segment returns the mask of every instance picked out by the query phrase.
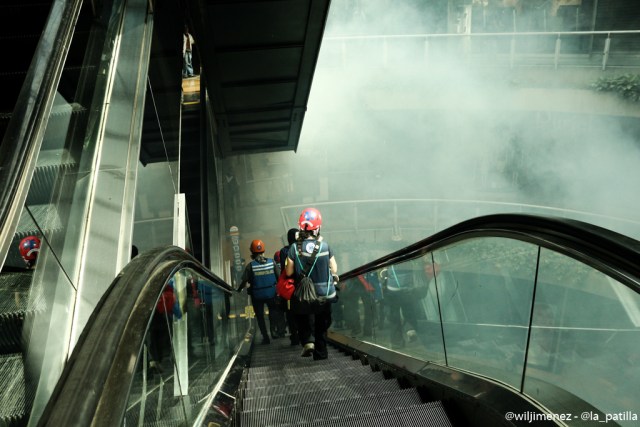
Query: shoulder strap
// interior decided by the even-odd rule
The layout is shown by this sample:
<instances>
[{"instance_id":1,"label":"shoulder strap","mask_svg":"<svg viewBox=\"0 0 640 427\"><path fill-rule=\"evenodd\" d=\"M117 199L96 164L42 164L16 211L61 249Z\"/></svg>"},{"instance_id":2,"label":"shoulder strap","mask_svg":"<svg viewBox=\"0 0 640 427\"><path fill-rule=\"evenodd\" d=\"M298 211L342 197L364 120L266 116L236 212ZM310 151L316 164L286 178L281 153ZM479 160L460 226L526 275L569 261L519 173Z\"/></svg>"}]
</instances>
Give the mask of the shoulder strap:
<instances>
[{"instance_id":1,"label":"shoulder strap","mask_svg":"<svg viewBox=\"0 0 640 427\"><path fill-rule=\"evenodd\" d=\"M297 254L297 259L303 276L309 276L315 266L317 259L317 255L320 250L322 246L322 242L317 240L314 249L309 260L306 261L307 266L311 260L313 260L313 264L307 273L301 262L301 250L300 246L296 242Z\"/></svg>"}]
</instances>

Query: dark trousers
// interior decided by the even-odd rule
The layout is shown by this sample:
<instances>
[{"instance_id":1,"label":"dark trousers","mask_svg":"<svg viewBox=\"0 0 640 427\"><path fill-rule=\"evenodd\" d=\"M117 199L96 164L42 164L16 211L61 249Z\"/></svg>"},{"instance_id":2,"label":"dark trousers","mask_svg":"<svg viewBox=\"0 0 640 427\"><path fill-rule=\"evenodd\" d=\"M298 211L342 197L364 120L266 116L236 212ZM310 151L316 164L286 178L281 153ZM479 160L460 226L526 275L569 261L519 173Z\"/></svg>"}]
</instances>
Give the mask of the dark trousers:
<instances>
[{"instance_id":1,"label":"dark trousers","mask_svg":"<svg viewBox=\"0 0 640 427\"><path fill-rule=\"evenodd\" d=\"M150 356L150 360L160 363L163 361L165 354L171 353L171 346L170 335L173 331L168 328L172 328L173 318L161 313L155 312L151 321L150 330L147 337L148 338L147 342Z\"/></svg>"},{"instance_id":2,"label":"dark trousers","mask_svg":"<svg viewBox=\"0 0 640 427\"><path fill-rule=\"evenodd\" d=\"M214 312L212 304L205 304L201 306L202 311L204 328L206 340L210 345L214 344L215 340L214 319Z\"/></svg>"},{"instance_id":3,"label":"dark trousers","mask_svg":"<svg viewBox=\"0 0 640 427\"><path fill-rule=\"evenodd\" d=\"M300 343L299 337L299 333L296 319L294 313L287 307L285 312L287 325L289 330L291 343L293 345Z\"/></svg>"},{"instance_id":4,"label":"dark trousers","mask_svg":"<svg viewBox=\"0 0 640 427\"><path fill-rule=\"evenodd\" d=\"M277 309L276 305L275 298L265 299L257 299L252 296L252 304L255 315L260 331L262 335L263 339L269 339L269 335L267 331L264 315L264 309L265 303L269 310L269 315L270 325L273 325L277 322L273 316Z\"/></svg>"},{"instance_id":5,"label":"dark trousers","mask_svg":"<svg viewBox=\"0 0 640 427\"><path fill-rule=\"evenodd\" d=\"M373 293L368 291L361 286L357 284L353 288L342 292L341 296L344 302L344 319L346 323L346 327L350 329L352 333L357 334L363 333L366 335L371 335L373 330L375 311ZM361 325L360 306L360 301L362 301L363 315L362 323Z\"/></svg>"},{"instance_id":6,"label":"dark trousers","mask_svg":"<svg viewBox=\"0 0 640 427\"><path fill-rule=\"evenodd\" d=\"M400 291L390 291L385 294L385 300L387 312L387 319L389 322L389 327L390 337L392 345L404 345L405 339L404 335L405 327L413 330L417 330L418 326L417 322L419 318L424 318L420 309L420 300L416 298L415 292L406 290Z\"/></svg>"},{"instance_id":7,"label":"dark trousers","mask_svg":"<svg viewBox=\"0 0 640 427\"><path fill-rule=\"evenodd\" d=\"M291 344L294 345L299 343L297 323L296 323L294 314L290 308L290 301L280 297L276 297L280 309L283 315L284 324L282 326L283 333L288 328L290 335Z\"/></svg>"},{"instance_id":8,"label":"dark trousers","mask_svg":"<svg viewBox=\"0 0 640 427\"><path fill-rule=\"evenodd\" d=\"M277 338L284 337L286 334L286 321L285 317L286 303L287 301L276 295L275 300L274 308L269 307L270 319L270 329L272 337Z\"/></svg>"},{"instance_id":9,"label":"dark trousers","mask_svg":"<svg viewBox=\"0 0 640 427\"><path fill-rule=\"evenodd\" d=\"M315 343L314 355L314 359L322 359L327 358L328 352L327 353L326 333L330 326L332 321L331 312L331 303L325 303L317 308L313 314L295 314L295 318L298 328L298 333L301 344Z\"/></svg>"}]
</instances>

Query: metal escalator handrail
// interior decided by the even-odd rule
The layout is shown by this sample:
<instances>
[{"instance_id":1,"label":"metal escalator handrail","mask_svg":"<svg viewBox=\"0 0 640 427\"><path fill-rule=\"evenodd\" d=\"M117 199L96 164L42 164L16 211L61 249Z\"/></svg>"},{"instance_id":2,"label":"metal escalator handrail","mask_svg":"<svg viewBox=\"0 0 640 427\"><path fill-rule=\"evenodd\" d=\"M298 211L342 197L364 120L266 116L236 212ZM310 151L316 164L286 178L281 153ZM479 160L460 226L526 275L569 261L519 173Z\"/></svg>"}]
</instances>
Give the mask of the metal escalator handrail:
<instances>
[{"instance_id":1,"label":"metal escalator handrail","mask_svg":"<svg viewBox=\"0 0 640 427\"><path fill-rule=\"evenodd\" d=\"M82 4L82 0L65 0L54 2L14 109L0 148L0 267L4 262L7 250L12 240L26 199L50 113L66 59Z\"/></svg>"},{"instance_id":2,"label":"metal escalator handrail","mask_svg":"<svg viewBox=\"0 0 640 427\"><path fill-rule=\"evenodd\" d=\"M38 425L47 426L76 425L108 426L121 425L124 417L128 395L147 330L158 300L169 278L179 270L189 268L202 276L227 293L232 294L232 287L203 266L187 252L175 246L165 246L146 251L132 260L113 281L90 318L67 364Z\"/></svg>"},{"instance_id":3,"label":"metal escalator handrail","mask_svg":"<svg viewBox=\"0 0 640 427\"><path fill-rule=\"evenodd\" d=\"M429 252L461 240L476 236L500 236L530 242L574 258L606 273L636 292L640 293L640 242L636 240L604 228L577 220L528 214L495 214L475 218L462 222L408 246L341 275L341 280L351 279L361 274L393 265L398 263L417 258Z\"/></svg>"}]
</instances>

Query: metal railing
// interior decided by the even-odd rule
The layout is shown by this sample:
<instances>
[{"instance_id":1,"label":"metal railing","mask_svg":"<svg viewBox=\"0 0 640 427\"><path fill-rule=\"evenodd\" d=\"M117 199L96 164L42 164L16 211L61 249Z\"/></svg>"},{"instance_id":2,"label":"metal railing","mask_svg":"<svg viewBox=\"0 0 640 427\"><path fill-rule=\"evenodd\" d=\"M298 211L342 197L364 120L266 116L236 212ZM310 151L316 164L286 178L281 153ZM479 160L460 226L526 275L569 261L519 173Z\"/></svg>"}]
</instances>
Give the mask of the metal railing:
<instances>
[{"instance_id":1,"label":"metal railing","mask_svg":"<svg viewBox=\"0 0 640 427\"><path fill-rule=\"evenodd\" d=\"M624 412L627 420L640 413L640 407L632 391L638 381L640 318L640 271L637 267L640 258L640 242L586 223L529 215L490 215L463 222L415 244L341 275L339 299L333 311L333 320L342 328L335 332L407 355L424 362L472 373L501 383L514 391L541 404L548 413L570 412L588 414L583 420L591 421ZM606 393L602 393L603 384L616 384ZM370 288L363 287L362 280L368 281Z\"/></svg>"},{"instance_id":2,"label":"metal railing","mask_svg":"<svg viewBox=\"0 0 640 427\"><path fill-rule=\"evenodd\" d=\"M461 59L474 64L492 66L507 66L511 68L522 66L543 66L557 69L563 66L598 68L605 70L609 68L617 68L640 67L640 30L628 30L626 31L579 31L483 33L461 34L358 35L350 36L328 36L324 38L321 54L327 59L318 63L322 66L336 66L377 65L385 67L395 64L409 63L428 65L435 65L454 59Z\"/></svg>"}]
</instances>

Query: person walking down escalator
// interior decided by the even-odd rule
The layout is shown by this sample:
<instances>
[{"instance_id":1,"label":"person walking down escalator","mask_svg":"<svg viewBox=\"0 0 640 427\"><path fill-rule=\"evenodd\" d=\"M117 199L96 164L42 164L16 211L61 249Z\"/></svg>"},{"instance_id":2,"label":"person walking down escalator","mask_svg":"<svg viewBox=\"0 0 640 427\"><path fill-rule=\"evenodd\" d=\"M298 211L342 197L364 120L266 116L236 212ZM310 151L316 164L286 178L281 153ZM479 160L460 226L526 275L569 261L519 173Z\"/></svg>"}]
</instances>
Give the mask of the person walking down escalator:
<instances>
[{"instance_id":1,"label":"person walking down escalator","mask_svg":"<svg viewBox=\"0 0 640 427\"><path fill-rule=\"evenodd\" d=\"M366 338L372 337L375 318L375 301L374 297L378 278L376 272L371 272L359 275L356 279L351 281L341 289L341 297L344 301L344 318L347 326L355 336L361 334ZM362 317L360 313L360 305L362 305Z\"/></svg>"},{"instance_id":2,"label":"person walking down escalator","mask_svg":"<svg viewBox=\"0 0 640 427\"><path fill-rule=\"evenodd\" d=\"M182 318L182 310L175 294L175 279L171 278L165 286L156 306L154 314L151 320L150 329L146 339L150 357L149 366L155 373L163 373L162 365L166 355L172 355L171 344L171 336L173 332L173 323L174 319L178 320Z\"/></svg>"},{"instance_id":3,"label":"person walking down escalator","mask_svg":"<svg viewBox=\"0 0 640 427\"><path fill-rule=\"evenodd\" d=\"M286 275L293 278L296 289L304 289L311 280L317 299L314 303L307 303L296 298L295 291L291 301L291 306L296 318L300 342L303 346L302 357L313 356L314 360L327 359L328 355L326 337L326 333L332 322L332 304L336 301L337 265L333 252L328 243L324 241L320 235L322 220L320 212L312 207L303 210L299 219L299 232L296 242L290 247L285 266Z\"/></svg>"},{"instance_id":4,"label":"person walking down escalator","mask_svg":"<svg viewBox=\"0 0 640 427\"><path fill-rule=\"evenodd\" d=\"M400 348L404 347L407 341L412 342L417 341L418 319L424 319L424 314L420 305L421 300L426 294L426 287L418 287L415 282L413 270L407 265L400 265L398 266L392 266L387 270L383 270L382 280L384 292L384 300L387 311L387 319L389 322L389 331L392 348Z\"/></svg>"},{"instance_id":5,"label":"person walking down escalator","mask_svg":"<svg viewBox=\"0 0 640 427\"><path fill-rule=\"evenodd\" d=\"M295 316L291 309L289 300L286 300L280 297L276 297L281 308L284 313L286 320L286 325L289 329L291 345L294 346L300 344L298 333L298 329L295 320ZM287 239L288 244L274 254L274 261L276 261L276 275L279 277L282 272L285 271L286 259L287 259L290 246L296 241L296 237L299 229L293 228L288 230Z\"/></svg>"},{"instance_id":6,"label":"person walking down escalator","mask_svg":"<svg viewBox=\"0 0 640 427\"><path fill-rule=\"evenodd\" d=\"M273 259L264 257L265 247L264 243L260 240L253 240L250 247L252 261L246 265L239 287L236 291L240 292L246 287L248 292L251 297L251 302L260 331L263 339L261 344L270 344L270 339L267 329L264 314L264 310L265 304L268 308L269 314L269 322L273 333L279 313L275 298L277 277L275 271L275 264Z\"/></svg>"},{"instance_id":7,"label":"person walking down escalator","mask_svg":"<svg viewBox=\"0 0 640 427\"><path fill-rule=\"evenodd\" d=\"M190 33L187 25L184 26L183 41L183 61L182 78L189 78L195 76L193 67L192 63L193 57L193 45L195 41L193 37Z\"/></svg>"}]
</instances>

